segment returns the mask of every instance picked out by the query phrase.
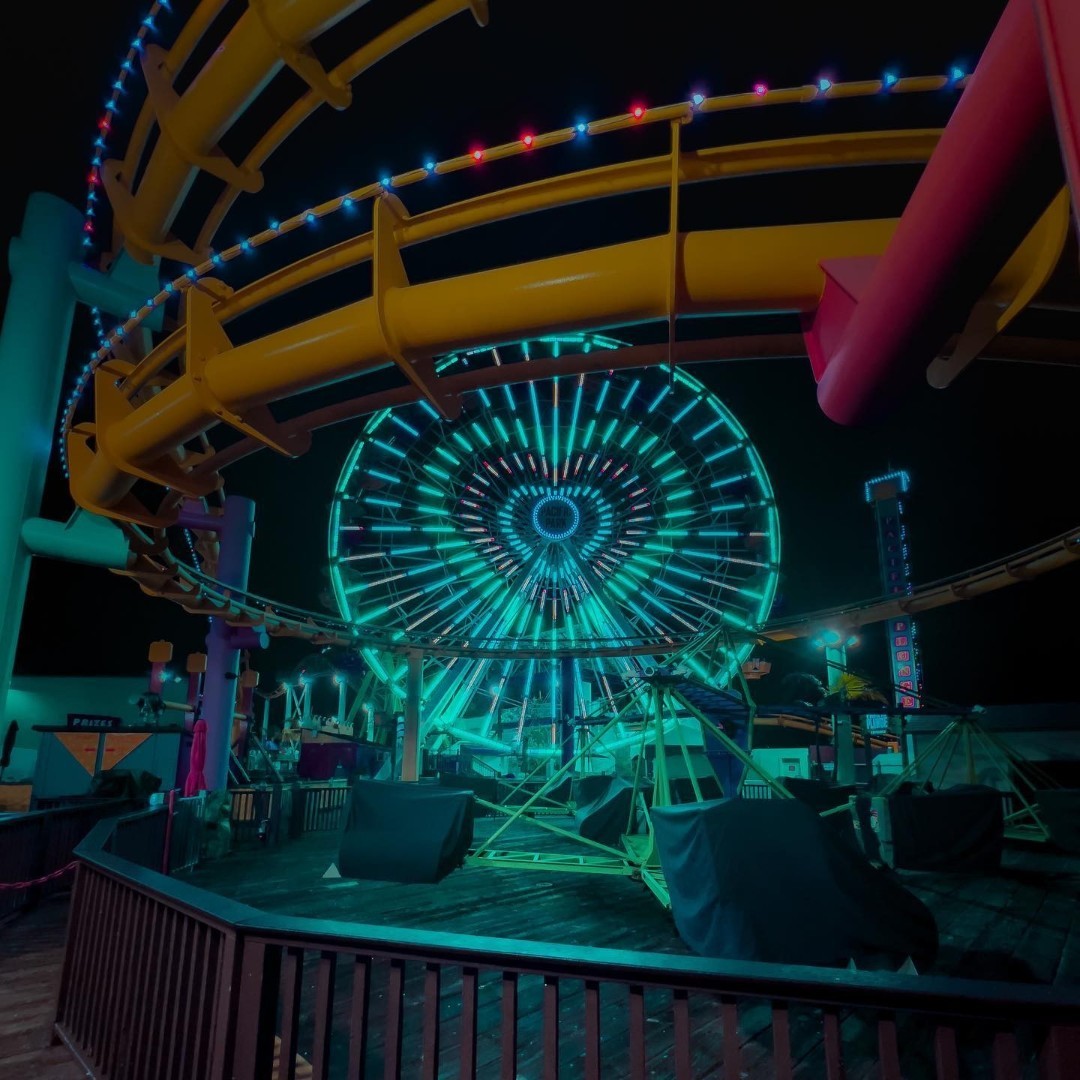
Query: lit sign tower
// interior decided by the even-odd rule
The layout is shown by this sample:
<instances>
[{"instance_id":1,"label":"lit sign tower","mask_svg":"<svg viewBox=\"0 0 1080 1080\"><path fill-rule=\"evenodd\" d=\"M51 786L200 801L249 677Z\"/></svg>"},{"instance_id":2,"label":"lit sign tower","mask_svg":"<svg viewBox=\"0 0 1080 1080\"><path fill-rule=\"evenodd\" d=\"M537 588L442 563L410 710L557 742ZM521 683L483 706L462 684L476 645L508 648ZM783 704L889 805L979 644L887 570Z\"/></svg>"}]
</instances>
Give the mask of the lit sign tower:
<instances>
[{"instance_id":1,"label":"lit sign tower","mask_svg":"<svg viewBox=\"0 0 1080 1080\"><path fill-rule=\"evenodd\" d=\"M883 591L886 596L905 595L912 591L906 528L903 521L903 497L909 490L909 474L905 471L894 471L870 480L865 485L865 499L874 509L877 532L879 561ZM916 628L913 618L903 614L889 620L887 624L887 642L889 654L891 681L895 689L895 705L904 708L918 707L921 688L921 673L916 645Z\"/></svg>"}]
</instances>

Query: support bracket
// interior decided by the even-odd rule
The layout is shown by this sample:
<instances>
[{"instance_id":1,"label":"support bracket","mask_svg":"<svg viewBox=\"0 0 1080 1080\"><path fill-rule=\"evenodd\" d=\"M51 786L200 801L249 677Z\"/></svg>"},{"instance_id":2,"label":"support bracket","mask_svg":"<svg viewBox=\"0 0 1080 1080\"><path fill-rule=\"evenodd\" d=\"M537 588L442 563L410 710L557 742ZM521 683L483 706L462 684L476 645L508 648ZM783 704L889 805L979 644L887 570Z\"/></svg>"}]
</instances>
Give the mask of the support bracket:
<instances>
[{"instance_id":1,"label":"support bracket","mask_svg":"<svg viewBox=\"0 0 1080 1080\"><path fill-rule=\"evenodd\" d=\"M668 330L667 355L669 386L674 385L674 358L677 304L681 283L681 268L679 224L679 192L681 173L681 148L680 132L683 120L671 120L671 163L669 205L669 232L670 256L668 290Z\"/></svg>"},{"instance_id":2,"label":"support bracket","mask_svg":"<svg viewBox=\"0 0 1080 1080\"><path fill-rule=\"evenodd\" d=\"M112 450L108 436L110 428L135 412L135 407L116 384L118 380L133 370L133 365L114 360L98 367L94 375L95 421L73 427L68 436L68 453L72 476L71 489L74 500L84 509L108 518L135 521L154 528L163 527L169 523L168 518L152 511L130 493L111 507L100 506L81 497L78 476L90 467L95 456L100 454L118 471L182 493L192 498L204 497L220 488L222 481L216 473L199 476L190 475L172 456L164 455L145 468L135 465Z\"/></svg>"},{"instance_id":3,"label":"support bracket","mask_svg":"<svg viewBox=\"0 0 1080 1080\"><path fill-rule=\"evenodd\" d=\"M237 165L216 146L205 154L190 146L175 124L173 114L180 99L172 85L172 79L167 67L167 52L159 46L151 45L144 50L142 65L149 101L162 134L173 146L184 160L229 185L249 193L257 193L264 186L261 171L246 169Z\"/></svg>"},{"instance_id":4,"label":"support bracket","mask_svg":"<svg viewBox=\"0 0 1080 1080\"><path fill-rule=\"evenodd\" d=\"M987 291L974 306L954 347L948 356L939 356L928 365L927 378L930 385L939 389L947 388L1014 319L1029 304L1048 282L1060 260L1069 230L1070 216L1069 188L1065 187L1055 198Z\"/></svg>"},{"instance_id":5,"label":"support bracket","mask_svg":"<svg viewBox=\"0 0 1080 1080\"><path fill-rule=\"evenodd\" d=\"M246 410L243 416L229 410L212 393L205 376L207 363L214 357L234 348L215 313L210 295L197 289L189 289L186 294L185 349L185 368L201 404L218 419L285 457L298 457L310 448L311 436L309 432L288 433L274 418L268 406L262 405Z\"/></svg>"},{"instance_id":6,"label":"support bracket","mask_svg":"<svg viewBox=\"0 0 1080 1080\"><path fill-rule=\"evenodd\" d=\"M138 225L134 197L121 176L122 162L111 159L105 161L98 171L105 194L111 206L115 224L126 241L128 248L187 264L195 264L201 261L195 251L170 233L161 241L148 237Z\"/></svg>"},{"instance_id":7,"label":"support bracket","mask_svg":"<svg viewBox=\"0 0 1080 1080\"><path fill-rule=\"evenodd\" d=\"M435 410L445 419L454 419L462 411L458 397L440 388L435 374L433 357L408 358L400 346L387 313L387 298L394 290L407 287L409 283L396 238L396 229L409 218L401 201L394 195L384 193L375 199L373 215L373 295L378 326L387 355L402 371Z\"/></svg>"},{"instance_id":8,"label":"support bracket","mask_svg":"<svg viewBox=\"0 0 1080 1080\"><path fill-rule=\"evenodd\" d=\"M281 38L274 29L267 14L264 0L248 0L248 8L271 42L284 63L307 84L310 89L327 104L338 110L346 109L352 102L351 87L324 69L309 45L297 46Z\"/></svg>"}]
</instances>

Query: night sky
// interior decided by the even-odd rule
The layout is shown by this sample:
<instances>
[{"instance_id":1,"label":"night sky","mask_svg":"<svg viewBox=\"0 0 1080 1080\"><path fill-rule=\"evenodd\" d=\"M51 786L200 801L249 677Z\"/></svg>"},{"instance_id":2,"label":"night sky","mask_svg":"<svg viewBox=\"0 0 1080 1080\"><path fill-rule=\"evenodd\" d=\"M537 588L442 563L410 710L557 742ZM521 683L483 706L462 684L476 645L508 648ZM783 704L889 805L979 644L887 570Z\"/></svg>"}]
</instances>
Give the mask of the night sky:
<instances>
[{"instance_id":1,"label":"night sky","mask_svg":"<svg viewBox=\"0 0 1080 1080\"><path fill-rule=\"evenodd\" d=\"M374 178L481 146L624 111L631 102L661 104L686 99L693 88L715 93L803 84L823 74L843 80L972 68L1004 4L811 5L670 3L641 16L616 0L495 0L486 30L462 14L385 60L354 83L354 105L343 114L322 110L267 165L265 191L238 203L218 236L223 244ZM977 363L946 393L919 384L887 421L865 430L836 427L818 410L809 363L805 359L743 362L693 369L734 410L760 451L776 491L783 535L780 615L879 594L871 510L863 503L863 480L894 467L912 473L908 521L915 580L931 581L1041 541L1077 524L1075 454L1064 443L1075 427L1076 371L1065 368ZM1 235L15 234L27 192L46 189L81 206L89 149L102 102L144 7L119 0L107 5L72 5L60 18L52 5L24 5L4 16L7 41L26 43L26 62L4 68L10 124ZM927 690L943 700L984 703L1080 699L1076 683L1078 568L926 615L919 619ZM18 673L129 673L143 670L149 640L173 639L180 655L199 647L206 625L140 593L132 583L102 571L39 561L34 568L17 664ZM313 608L322 607L328 506L340 464L362 420L317 434L311 453L291 463L264 451L226 473L226 489L256 498L259 516L252 577L253 591ZM917 169L891 168L739 180L687 189L682 207L683 230L898 214L917 177ZM404 254L411 280L418 281L654 234L666 227L666 193L589 204L470 232ZM948 117L953 91L938 95L792 106L696 120L685 136L688 147L820 131L941 125ZM665 133L644 129L483 167L403 191L404 204L413 212L531 177L664 150ZM366 272L345 275L229 327L237 342L367 294ZM329 66L415 4L375 0L317 46ZM293 100L300 83L285 72L221 144L236 159L247 150L269 108ZM253 275L345 234L338 221L321 223L318 238L290 237L246 272ZM271 678L293 669L311 649L299 643L275 643L255 664ZM186 240L217 188L200 180L174 230ZM54 462L44 503L47 516L67 517L72 505ZM884 645L871 632L853 662L873 675L884 673ZM774 654L779 670L821 665L807 644ZM725 332L798 329L793 320L777 317L728 323ZM88 312L77 312L72 355L80 363L92 344ZM1019 333L1070 333L1072 327L1027 315ZM175 0L176 15L160 19L166 43L194 3ZM618 332L627 341L656 341L663 328L648 325ZM680 331L695 338L722 332L708 320Z\"/></svg>"}]
</instances>

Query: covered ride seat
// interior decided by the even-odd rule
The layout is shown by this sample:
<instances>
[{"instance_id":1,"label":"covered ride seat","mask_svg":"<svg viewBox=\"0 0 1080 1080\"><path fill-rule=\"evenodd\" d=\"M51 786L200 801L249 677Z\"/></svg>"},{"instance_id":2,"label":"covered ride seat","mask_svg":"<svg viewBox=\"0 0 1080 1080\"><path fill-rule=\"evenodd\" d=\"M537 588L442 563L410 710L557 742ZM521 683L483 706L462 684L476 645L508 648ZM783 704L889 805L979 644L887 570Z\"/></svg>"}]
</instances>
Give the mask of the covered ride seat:
<instances>
[{"instance_id":1,"label":"covered ride seat","mask_svg":"<svg viewBox=\"0 0 1080 1080\"><path fill-rule=\"evenodd\" d=\"M889 872L875 869L855 847L843 839L807 805L796 800L732 800L652 808L652 822L676 926L685 943L700 955L716 958L843 967L853 958L859 967L883 966L898 967L910 956L920 969L935 957L939 938L932 913Z\"/></svg>"},{"instance_id":2,"label":"covered ride seat","mask_svg":"<svg viewBox=\"0 0 1080 1080\"><path fill-rule=\"evenodd\" d=\"M436 883L462 864L473 839L474 799L472 792L410 782L356 780L352 787L345 827L341 839L338 868L342 877L410 883Z\"/></svg>"}]
</instances>

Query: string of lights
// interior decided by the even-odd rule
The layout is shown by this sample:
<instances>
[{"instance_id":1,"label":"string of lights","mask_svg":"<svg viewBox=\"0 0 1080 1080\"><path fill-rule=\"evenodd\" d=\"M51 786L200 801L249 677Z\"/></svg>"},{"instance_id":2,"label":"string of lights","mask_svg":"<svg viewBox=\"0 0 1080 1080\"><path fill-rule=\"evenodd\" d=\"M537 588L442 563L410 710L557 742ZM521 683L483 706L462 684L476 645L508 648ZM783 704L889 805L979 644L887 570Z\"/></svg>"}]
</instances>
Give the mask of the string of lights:
<instances>
[{"instance_id":1,"label":"string of lights","mask_svg":"<svg viewBox=\"0 0 1080 1080\"><path fill-rule=\"evenodd\" d=\"M654 123L689 122L696 115L744 108L887 94L963 89L969 77L961 68L953 67L947 75L903 77L887 71L880 79L840 82L824 77L803 86L773 90L764 83L755 83L750 92L713 96L696 89L686 101L655 107L633 102L627 112L599 120L578 119L570 126L538 135L527 131L511 142L489 147L474 146L465 154L442 160L426 160L421 167L390 175L287 217L270 219L266 228L223 248L209 253L206 259L164 284L160 290L109 332L99 334L99 346L79 373L65 404L58 432L62 465L68 475L65 445L76 411L97 368L113 354L113 350L160 307L240 256L248 256L276 239L342 211L354 211L358 203L375 200L380 194L450 173L571 141ZM165 0L154 3L133 39L102 116L89 172L84 245L94 233L94 219L103 153L119 99L147 35L156 30L155 17L171 8Z\"/></svg>"}]
</instances>

